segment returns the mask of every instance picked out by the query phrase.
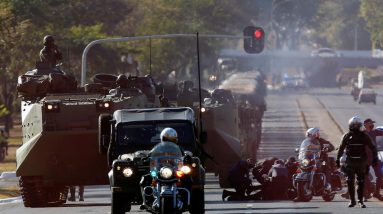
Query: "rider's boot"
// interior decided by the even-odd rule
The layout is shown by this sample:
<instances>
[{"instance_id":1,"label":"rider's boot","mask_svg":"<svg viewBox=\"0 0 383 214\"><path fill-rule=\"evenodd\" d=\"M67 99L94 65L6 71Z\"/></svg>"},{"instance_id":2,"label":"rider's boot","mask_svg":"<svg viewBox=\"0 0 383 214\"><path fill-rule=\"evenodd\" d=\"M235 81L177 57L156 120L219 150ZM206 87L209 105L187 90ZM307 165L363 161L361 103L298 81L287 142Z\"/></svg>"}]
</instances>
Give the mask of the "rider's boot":
<instances>
[{"instance_id":1,"label":"rider's boot","mask_svg":"<svg viewBox=\"0 0 383 214\"><path fill-rule=\"evenodd\" d=\"M355 188L354 181L347 181L349 195L350 199L350 204L349 202L348 207L354 207L356 205L355 194Z\"/></svg>"},{"instance_id":2,"label":"rider's boot","mask_svg":"<svg viewBox=\"0 0 383 214\"><path fill-rule=\"evenodd\" d=\"M361 208L366 208L366 204L365 206L363 198L364 194L364 181L358 181L358 187L357 191L358 197L358 203Z\"/></svg>"}]
</instances>

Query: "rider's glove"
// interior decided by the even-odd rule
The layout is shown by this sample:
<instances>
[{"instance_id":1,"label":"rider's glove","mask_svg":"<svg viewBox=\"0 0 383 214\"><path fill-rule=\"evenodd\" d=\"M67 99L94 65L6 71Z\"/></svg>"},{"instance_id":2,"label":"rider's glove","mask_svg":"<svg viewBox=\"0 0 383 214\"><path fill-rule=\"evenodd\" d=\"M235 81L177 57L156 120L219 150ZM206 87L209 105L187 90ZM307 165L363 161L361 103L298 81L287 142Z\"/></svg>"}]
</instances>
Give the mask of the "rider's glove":
<instances>
[{"instance_id":1,"label":"rider's glove","mask_svg":"<svg viewBox=\"0 0 383 214\"><path fill-rule=\"evenodd\" d=\"M336 165L339 169L340 167L340 160L338 158L336 161Z\"/></svg>"}]
</instances>

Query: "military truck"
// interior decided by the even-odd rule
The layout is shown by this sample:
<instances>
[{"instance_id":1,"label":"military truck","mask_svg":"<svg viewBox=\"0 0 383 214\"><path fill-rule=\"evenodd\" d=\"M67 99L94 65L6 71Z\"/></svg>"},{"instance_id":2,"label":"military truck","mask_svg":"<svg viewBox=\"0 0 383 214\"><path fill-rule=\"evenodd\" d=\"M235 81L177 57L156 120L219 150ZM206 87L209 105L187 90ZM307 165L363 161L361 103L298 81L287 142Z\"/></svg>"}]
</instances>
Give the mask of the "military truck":
<instances>
[{"instance_id":1,"label":"military truck","mask_svg":"<svg viewBox=\"0 0 383 214\"><path fill-rule=\"evenodd\" d=\"M203 213L204 209L204 195L205 169L201 166L199 158L192 154L200 154L196 133L197 135L194 112L191 108L175 108L124 109L115 111L113 115L109 114L102 114L99 119L100 128L99 145L101 146L100 151L106 151L111 169L108 175L112 194L112 202L111 210L112 214L122 213L129 211L132 202L137 202L141 204L143 191L140 187L140 181L143 176L150 174L149 152L154 146L160 142L160 134L163 129L167 127L173 128L177 131L179 146L182 147L190 160L184 159L184 164L188 164L192 170L189 175L193 183L188 187L191 194L190 206L187 209L192 213Z\"/></svg>"},{"instance_id":2,"label":"military truck","mask_svg":"<svg viewBox=\"0 0 383 214\"><path fill-rule=\"evenodd\" d=\"M23 144L16 152L16 175L20 177L19 181L21 196L26 207L40 207L58 205L66 202L68 186L75 185L94 185L107 184L108 180L105 176L109 170L105 156L98 151L98 116L103 113L113 113L116 109L131 108L145 108L158 106L152 96L149 100L148 94L152 95L154 88L142 90L138 86L153 87L149 84L140 84L152 81L147 77L130 77L129 82L135 87L121 88L115 86L117 76L106 74L95 75L93 83L88 84L81 88L73 87L65 91L65 81L70 81L69 76L56 68L50 72L47 68L42 69L38 68L19 77L18 90L22 100L21 105ZM109 93L110 88L115 88Z\"/></svg>"}]
</instances>

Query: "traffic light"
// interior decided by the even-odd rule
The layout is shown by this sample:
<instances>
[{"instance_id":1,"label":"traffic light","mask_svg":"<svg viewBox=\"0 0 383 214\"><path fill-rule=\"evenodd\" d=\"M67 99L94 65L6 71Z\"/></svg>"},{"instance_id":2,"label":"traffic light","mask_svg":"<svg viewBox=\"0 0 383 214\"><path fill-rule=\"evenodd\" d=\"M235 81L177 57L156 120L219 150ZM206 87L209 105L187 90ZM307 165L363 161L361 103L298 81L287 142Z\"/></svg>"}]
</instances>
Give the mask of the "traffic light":
<instances>
[{"instance_id":1,"label":"traffic light","mask_svg":"<svg viewBox=\"0 0 383 214\"><path fill-rule=\"evenodd\" d=\"M265 34L264 30L260 27L251 26L247 26L243 31L244 37L244 50L248 53L261 53L264 48L264 42Z\"/></svg>"}]
</instances>

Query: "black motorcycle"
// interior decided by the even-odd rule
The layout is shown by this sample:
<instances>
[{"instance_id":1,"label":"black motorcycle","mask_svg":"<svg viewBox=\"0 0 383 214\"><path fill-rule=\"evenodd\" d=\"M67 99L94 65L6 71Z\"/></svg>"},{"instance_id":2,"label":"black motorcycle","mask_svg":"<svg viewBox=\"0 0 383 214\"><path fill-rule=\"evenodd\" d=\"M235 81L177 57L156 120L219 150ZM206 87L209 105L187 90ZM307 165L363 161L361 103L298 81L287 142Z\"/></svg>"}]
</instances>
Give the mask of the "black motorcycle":
<instances>
[{"instance_id":1,"label":"black motorcycle","mask_svg":"<svg viewBox=\"0 0 383 214\"><path fill-rule=\"evenodd\" d=\"M327 182L326 174L324 173L324 169L326 165L326 161L321 160L319 156L320 152L309 150L305 150L300 155L300 160L299 170L300 172L293 177L293 184L297 194L298 200L301 201L307 202L311 200L313 196L322 196L323 200L328 202L333 200L335 196L335 192L331 188L330 182Z\"/></svg>"},{"instance_id":2,"label":"black motorcycle","mask_svg":"<svg viewBox=\"0 0 383 214\"><path fill-rule=\"evenodd\" d=\"M191 172L193 168L183 164L183 157L174 155L175 156L168 155L166 156L158 156L150 158L150 171L151 183L143 188L143 194L146 210L152 213L165 214L178 214L189 210L191 199L191 184L188 176Z\"/></svg>"}]
</instances>

